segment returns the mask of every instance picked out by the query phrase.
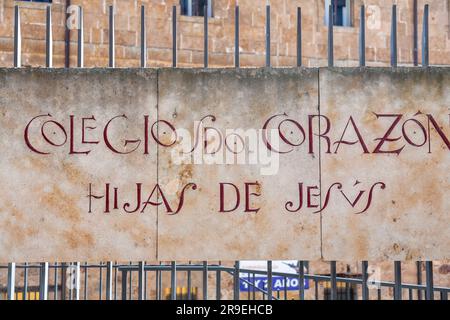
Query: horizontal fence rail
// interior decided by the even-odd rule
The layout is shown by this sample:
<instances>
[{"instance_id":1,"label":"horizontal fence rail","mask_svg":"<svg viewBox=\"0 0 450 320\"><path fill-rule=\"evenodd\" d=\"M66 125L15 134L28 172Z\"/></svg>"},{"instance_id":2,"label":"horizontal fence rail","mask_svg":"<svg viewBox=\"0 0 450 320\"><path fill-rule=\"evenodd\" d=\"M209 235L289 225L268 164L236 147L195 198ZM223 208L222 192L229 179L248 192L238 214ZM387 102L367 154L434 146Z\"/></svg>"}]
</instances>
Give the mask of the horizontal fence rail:
<instances>
[{"instance_id":1,"label":"horizontal fence rail","mask_svg":"<svg viewBox=\"0 0 450 320\"><path fill-rule=\"evenodd\" d=\"M223 299L226 284L233 283L228 289L232 291L226 298L256 300L254 299L274 300L295 298L303 300L307 297L306 291L313 292L312 299L381 299L386 292L392 290L394 299L426 300L438 299L447 300L450 288L446 287L434 286L433 275L433 262L429 261L425 262L425 284L422 283L421 262L417 262L417 284L402 282L402 262L392 262L394 281L378 281L376 289L369 289L368 261L361 261L361 274L356 277L338 275L335 261L329 262L329 275L312 274L304 271L308 261L298 261L298 273L280 273L272 270L272 261L267 261L267 271L245 269L241 268L240 261L235 261L233 266L226 266L219 263L212 264L207 262L180 264L176 262L153 264L142 262L119 263L110 261L96 264L75 262L59 263L10 263L0 266L0 273L6 273L5 281L0 282L0 299L80 300L95 299L117 300L176 299L190 300L197 299ZM14 5L14 40L13 65L17 68L22 67L21 30L21 9L19 5ZM147 38L152 35L146 30L146 7L142 6L140 12L140 66L144 68L148 67ZM366 67L366 10L364 4L359 9L360 17L358 44L359 66ZM115 45L115 8L109 5L108 67L116 68ZM429 67L429 5L424 5L422 40L422 67ZM397 6L393 4L391 15L390 64L393 68L398 66L397 47ZM46 60L45 67L53 68L52 11L50 5L46 9ZM81 68L85 67L83 7L78 8L77 67ZM330 67L335 66L334 47L333 6L329 5L328 12L327 62ZM271 7L267 4L265 14L265 67L272 67L271 58ZM240 7L235 5L234 16L234 67L240 68ZM304 36L302 29L302 11L298 6L296 17L296 67L302 67L302 43ZM177 67L177 6L173 6L170 20L172 37L172 67ZM292 279L299 280L297 293L289 295L285 285L283 290L273 288L272 283L273 277L280 277L285 280ZM209 65L208 46L208 14L204 14L203 66L207 69ZM256 281L261 276L267 278L267 286L261 288ZM210 281L214 283L215 291L208 292ZM245 293L240 291L241 283L249 288ZM414 23L415 34L418 29L418 20L415 16ZM204 12L209 12L208 3L204 8ZM307 280L310 288L304 287ZM417 47L416 36L414 46Z\"/></svg>"}]
</instances>

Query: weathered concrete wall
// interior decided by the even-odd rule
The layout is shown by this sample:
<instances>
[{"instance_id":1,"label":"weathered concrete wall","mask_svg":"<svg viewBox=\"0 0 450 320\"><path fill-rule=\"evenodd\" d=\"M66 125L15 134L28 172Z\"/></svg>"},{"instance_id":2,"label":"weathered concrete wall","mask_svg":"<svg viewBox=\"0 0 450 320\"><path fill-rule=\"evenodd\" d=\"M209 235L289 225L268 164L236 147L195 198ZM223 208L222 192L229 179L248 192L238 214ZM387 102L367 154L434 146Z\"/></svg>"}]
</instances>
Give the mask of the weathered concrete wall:
<instances>
[{"instance_id":1,"label":"weathered concrete wall","mask_svg":"<svg viewBox=\"0 0 450 320\"><path fill-rule=\"evenodd\" d=\"M331 140L338 140L351 115L354 119L369 153L365 153L359 142L355 146L341 145L337 154L326 154L325 148L321 149L322 187L338 181L344 182L343 190L349 198L332 198L330 208L323 216L323 256L328 259L354 259L435 260L450 256L450 169L450 145L437 132L438 127L448 140L450 136L450 69L401 69L397 71L376 68L365 70L351 69L331 70L323 69L320 73L320 112L328 116L337 130L330 129ZM362 214L355 214L345 208L346 201L355 199L357 190L352 191L347 188L357 181L361 182L362 190L379 181L385 184L384 191L377 188L374 192L375 200L370 208ZM346 141L360 141L350 123L346 134ZM438 125L434 127L427 115L432 115Z\"/></svg>"},{"instance_id":2,"label":"weathered concrete wall","mask_svg":"<svg viewBox=\"0 0 450 320\"><path fill-rule=\"evenodd\" d=\"M186 203L181 215L159 215L159 253L162 260L178 259L219 260L259 259L263 257L274 257L284 259L300 257L311 260L320 259L320 215L288 213L283 206L290 200L289 195L296 193L298 179L310 184L319 185L319 159L306 155L299 159L299 155L307 152L307 146L303 145L292 152L274 160L279 162L272 175L263 175L260 170L262 165L240 164L197 164L173 165L169 148L160 149L158 163L160 184L165 185L172 181L189 179L199 185L198 195ZM300 71L295 69L265 71L261 70L243 70L238 72L229 70L209 71L169 70L161 71L159 79L159 119L171 119L176 127L189 128L193 131L193 122L211 114L216 119L207 119L205 125L217 128L225 135L225 129L239 129L246 130L260 129L271 116L285 113L303 119L309 114L316 114L318 110L318 69ZM239 189L241 201L236 211L219 213L220 183L231 183ZM249 191L260 195L250 197L249 208L261 208L258 212L245 212L245 183L259 183ZM223 199L226 209L231 210L235 205L234 187L227 185ZM209 141L215 136L211 135L205 139ZM220 147L219 153L225 149Z\"/></svg>"},{"instance_id":3,"label":"weathered concrete wall","mask_svg":"<svg viewBox=\"0 0 450 320\"><path fill-rule=\"evenodd\" d=\"M0 69L0 231L0 261L173 260L236 260L240 259L369 260L449 259L450 243L449 191L450 135L450 68L412 69L369 69L245 69L237 70L171 69L141 70L137 69L91 70Z\"/></svg>"},{"instance_id":4,"label":"weathered concrete wall","mask_svg":"<svg viewBox=\"0 0 450 320\"><path fill-rule=\"evenodd\" d=\"M87 72L81 71L47 70L4 70L0 71L0 147L2 151L0 159L0 177L2 194L0 198L1 261L42 261L103 260L114 257L118 259L147 259L156 257L156 208L148 208L146 214L137 215L119 214L105 214L93 204L92 213L88 213L87 198L90 182L95 193L99 195L104 194L105 183L119 188L119 197L133 199L129 180L156 181L156 148L150 149L148 155L136 154L130 157L109 152L104 143L81 144L82 117L96 117L85 121L86 130L85 141L102 141L103 129L109 119L125 113L132 124L143 122L142 115L146 114L156 120L156 72L99 70ZM118 118L110 132L111 141L118 136L133 137L141 135L142 126L130 125ZM45 126L45 132L52 142L62 146L56 147L37 137L42 123L53 119L63 126L64 131L53 122ZM42 116L32 121L28 134L30 142L39 152L52 152L46 155L34 152L25 144L24 134L27 124L36 116ZM91 150L89 154L71 154L71 136L74 136L72 152L83 152ZM73 134L71 133L70 116L74 116ZM114 141L116 148L122 149L119 141Z\"/></svg>"}]
</instances>

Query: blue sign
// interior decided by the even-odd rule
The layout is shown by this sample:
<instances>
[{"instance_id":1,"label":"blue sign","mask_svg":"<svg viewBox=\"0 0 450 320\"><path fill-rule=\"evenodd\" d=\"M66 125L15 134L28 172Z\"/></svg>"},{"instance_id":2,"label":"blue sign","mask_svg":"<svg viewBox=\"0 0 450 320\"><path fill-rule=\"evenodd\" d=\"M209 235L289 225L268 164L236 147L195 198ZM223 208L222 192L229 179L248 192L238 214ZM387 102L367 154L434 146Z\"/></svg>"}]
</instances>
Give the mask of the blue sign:
<instances>
[{"instance_id":1,"label":"blue sign","mask_svg":"<svg viewBox=\"0 0 450 320\"><path fill-rule=\"evenodd\" d=\"M253 279L253 276L246 277L241 275L240 282L240 292L247 292L260 289L266 291L268 281L267 277L255 276ZM299 290L299 279L296 277L292 278L279 276L272 276L272 291L283 291L285 290L290 291ZM304 282L304 289L309 289L309 281L305 279Z\"/></svg>"}]
</instances>

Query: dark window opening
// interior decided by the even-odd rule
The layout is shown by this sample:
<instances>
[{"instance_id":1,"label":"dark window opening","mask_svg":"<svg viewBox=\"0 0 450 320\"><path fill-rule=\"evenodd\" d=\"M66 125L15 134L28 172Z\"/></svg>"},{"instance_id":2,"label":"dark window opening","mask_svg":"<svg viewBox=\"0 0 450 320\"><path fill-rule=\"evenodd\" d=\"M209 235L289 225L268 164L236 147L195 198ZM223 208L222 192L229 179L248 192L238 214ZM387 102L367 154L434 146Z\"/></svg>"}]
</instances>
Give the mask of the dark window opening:
<instances>
[{"instance_id":1,"label":"dark window opening","mask_svg":"<svg viewBox=\"0 0 450 320\"><path fill-rule=\"evenodd\" d=\"M350 0L325 0L325 22L328 26L329 16L329 6L331 5L332 9L333 25L338 26L351 26L351 15Z\"/></svg>"},{"instance_id":2,"label":"dark window opening","mask_svg":"<svg viewBox=\"0 0 450 320\"><path fill-rule=\"evenodd\" d=\"M343 26L343 18L345 7L345 0L335 0L333 4L333 17L334 25L341 26Z\"/></svg>"},{"instance_id":3,"label":"dark window opening","mask_svg":"<svg viewBox=\"0 0 450 320\"><path fill-rule=\"evenodd\" d=\"M190 16L204 16L205 14L205 5L207 5L207 9L208 17L212 17L213 15L212 0L180 0L181 11L181 15Z\"/></svg>"}]
</instances>

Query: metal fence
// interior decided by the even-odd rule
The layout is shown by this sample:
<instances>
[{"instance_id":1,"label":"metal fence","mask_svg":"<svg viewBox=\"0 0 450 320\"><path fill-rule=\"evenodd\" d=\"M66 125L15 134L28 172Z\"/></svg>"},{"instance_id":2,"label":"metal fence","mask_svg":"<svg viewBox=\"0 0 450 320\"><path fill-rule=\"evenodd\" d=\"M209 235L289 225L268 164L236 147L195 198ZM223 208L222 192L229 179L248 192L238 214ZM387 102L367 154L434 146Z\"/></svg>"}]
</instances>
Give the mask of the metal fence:
<instances>
[{"instance_id":1,"label":"metal fence","mask_svg":"<svg viewBox=\"0 0 450 320\"><path fill-rule=\"evenodd\" d=\"M261 271L241 269L238 261L231 267L219 263L210 264L206 262L179 264L175 262L154 264L144 262L123 264L110 262L95 264L70 263L10 264L0 266L0 273L7 271L6 285L0 283L0 297L7 299L73 300L92 299L120 300L135 299L223 299L223 285L232 288L231 299L305 299L305 281L312 283L313 299L382 299L384 290L393 290L393 299L438 299L447 300L450 288L433 286L433 262L429 261L425 263L426 283L422 284L421 262L417 263L417 283L411 284L402 282L401 262L393 262L394 281L380 281L375 291L368 288L368 261L361 262L361 274L357 277L337 274L335 262L329 262L329 275L305 274L306 261L298 261L298 273L272 272L272 261L267 261L267 271ZM20 7L15 5L14 40L14 67L21 67L21 44ZM426 4L424 8L422 39L422 66L429 67L429 39L428 24L429 8ZM52 23L51 6L46 6L46 67L52 68ZM365 9L362 5L360 9L359 62L360 67L366 66ZM141 6L140 40L141 50L140 64L143 68L147 67L147 31L145 25L145 7ZM397 6L392 5L391 47L391 67L397 67ZM114 7L109 6L109 67L115 67ZM288 293L286 287L281 290L274 290L272 283L273 276L285 279L298 279L298 292L294 295ZM79 7L77 67L84 67L83 24L83 9ZM172 66L177 68L177 7L173 5L172 18ZM328 40L328 66L334 66L333 36L333 7L329 6ZM297 62L295 67L302 67L302 19L301 8L297 8ZM271 67L270 40L270 4L266 8L265 39L266 43L266 67ZM240 67L239 54L239 6L235 6L235 48L234 57L235 67ZM204 67L208 68L208 15L204 15ZM255 284L258 276L267 277L267 286L262 288ZM250 289L245 292L240 292L240 286L243 282ZM208 292L212 283L216 292ZM200 277L200 281L193 281L194 276ZM323 293L319 292L320 285L324 287ZM417 29L417 19L415 19L415 32ZM15 275L21 272L21 279ZM204 12L209 12L205 6Z\"/></svg>"},{"instance_id":2,"label":"metal fence","mask_svg":"<svg viewBox=\"0 0 450 320\"><path fill-rule=\"evenodd\" d=\"M20 6L15 4L14 11L14 67L21 67L21 31ZM429 67L429 5L425 4L422 23L422 66ZM390 64L393 68L398 66L397 29L397 5L393 5L391 17L390 56ZM148 66L146 17L145 13L146 7L141 5L140 24L140 66L144 68ZM363 4L360 9L359 42L358 41L359 63L360 68L366 66L366 34L365 7ZM46 10L46 61L45 66L50 69L53 65L53 54L52 18L51 5L47 5ZM77 67L84 67L84 29L83 8L78 6L77 21L78 36L77 41ZM109 6L109 60L108 67L115 68L115 10L113 6ZM265 30L265 67L271 67L271 6L266 5ZM333 13L333 7L331 4L328 9L328 41L327 46L328 64L329 68L334 66L333 32L334 28ZM302 67L302 15L301 8L297 7L296 38L296 63L295 67ZM177 6L172 7L172 66L177 68ZM239 37L240 33L239 20L239 6L237 5L235 9L234 67L241 67L239 58L240 54ZM203 46L204 58L204 67L208 68L208 15L204 15L204 42ZM414 23L414 60L413 65L418 66L417 44L418 30L418 20L415 14ZM203 12L208 12L206 4Z\"/></svg>"},{"instance_id":3,"label":"metal fence","mask_svg":"<svg viewBox=\"0 0 450 320\"><path fill-rule=\"evenodd\" d=\"M361 262L361 275L353 276L336 273L336 262L329 262L329 274L321 275L306 273L304 267L308 261L298 261L298 273L272 272L271 261L267 262L267 270L241 269L239 261L228 267L219 263L210 264L206 262L178 264L176 262L153 264L143 262L123 264L110 262L95 264L67 263L13 264L0 266L0 273L7 272L7 287L0 287L0 298L5 299L32 300L86 300L90 299L109 300L145 300L149 299L164 300L230 299L267 300L283 300L292 299L305 300L307 289L309 299L322 300L376 300L385 299L388 290L392 290L394 300L431 300L435 299L448 300L450 288L433 286L433 262L425 262L425 280L422 284L422 274L421 263L417 263L417 283L402 283L401 261L393 263L395 281L378 281L375 287L369 288L368 262ZM298 280L298 290L288 292L287 286L277 289L273 287L272 277L284 278L284 284L290 279ZM256 284L260 276L267 277L267 285L262 287ZM243 284L248 288L244 292L240 290ZM22 274L20 279L15 277L18 272Z\"/></svg>"}]
</instances>

